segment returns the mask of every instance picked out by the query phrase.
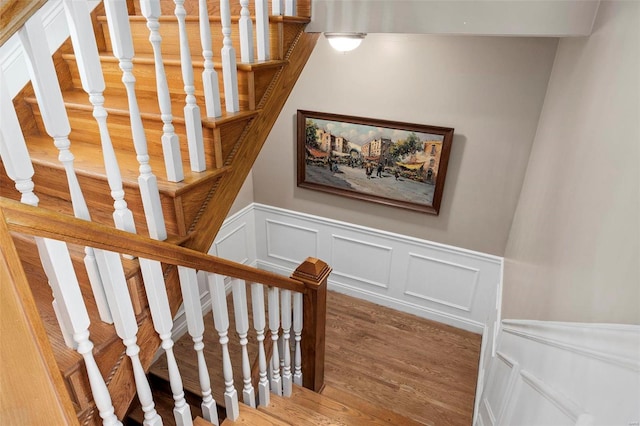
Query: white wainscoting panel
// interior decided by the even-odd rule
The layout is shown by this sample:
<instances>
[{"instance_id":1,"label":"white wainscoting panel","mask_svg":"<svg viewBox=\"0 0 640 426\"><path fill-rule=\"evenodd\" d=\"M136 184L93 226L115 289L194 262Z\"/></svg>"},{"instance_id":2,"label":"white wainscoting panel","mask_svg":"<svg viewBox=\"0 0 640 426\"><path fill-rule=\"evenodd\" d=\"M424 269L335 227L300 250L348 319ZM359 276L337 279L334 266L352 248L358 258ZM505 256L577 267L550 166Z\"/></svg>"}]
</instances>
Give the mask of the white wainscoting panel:
<instances>
[{"instance_id":1,"label":"white wainscoting panel","mask_svg":"<svg viewBox=\"0 0 640 426\"><path fill-rule=\"evenodd\" d=\"M494 256L343 222L254 203L257 261L259 267L283 274L289 274L308 256L320 258L330 264L333 270L329 278L329 288L403 311L478 333L485 333L488 322L497 317L496 310L497 291L501 280L502 258ZM493 349L491 344L486 349Z\"/></svg>"},{"instance_id":2,"label":"white wainscoting panel","mask_svg":"<svg viewBox=\"0 0 640 426\"><path fill-rule=\"evenodd\" d=\"M309 256L316 257L318 250L318 230L310 227L297 225L274 219L267 219L264 223L266 233L266 237L264 241L266 244L266 255L270 258L279 260L295 267L303 261Z\"/></svg>"},{"instance_id":3,"label":"white wainscoting panel","mask_svg":"<svg viewBox=\"0 0 640 426\"><path fill-rule=\"evenodd\" d=\"M493 358L485 382L475 425L639 425L640 418L640 325L572 323L504 320L502 324L497 352Z\"/></svg>"},{"instance_id":4,"label":"white wainscoting panel","mask_svg":"<svg viewBox=\"0 0 640 426\"><path fill-rule=\"evenodd\" d=\"M367 284L384 289L388 289L391 278L391 264L393 248L357 239L336 235L332 235L332 254L331 259L327 261L333 268L332 274L353 282Z\"/></svg>"},{"instance_id":5,"label":"white wainscoting panel","mask_svg":"<svg viewBox=\"0 0 640 426\"><path fill-rule=\"evenodd\" d=\"M409 253L409 265L404 293L409 296L423 299L467 312L471 311L480 271L478 269L413 253Z\"/></svg>"}]
</instances>

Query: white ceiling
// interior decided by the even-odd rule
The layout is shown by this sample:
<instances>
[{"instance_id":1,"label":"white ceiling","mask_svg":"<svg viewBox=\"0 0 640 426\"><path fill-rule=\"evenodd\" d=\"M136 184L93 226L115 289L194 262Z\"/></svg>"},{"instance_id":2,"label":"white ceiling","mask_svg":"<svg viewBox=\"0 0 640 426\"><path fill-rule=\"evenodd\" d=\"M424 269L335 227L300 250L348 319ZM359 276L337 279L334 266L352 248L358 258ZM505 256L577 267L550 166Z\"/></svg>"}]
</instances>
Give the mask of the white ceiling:
<instances>
[{"instance_id":1,"label":"white ceiling","mask_svg":"<svg viewBox=\"0 0 640 426\"><path fill-rule=\"evenodd\" d=\"M350 32L383 33L437 34L472 35L538 36L551 37L586 36L590 34L599 4L599 0L312 0L312 21L307 27L307 32Z\"/></svg>"}]
</instances>

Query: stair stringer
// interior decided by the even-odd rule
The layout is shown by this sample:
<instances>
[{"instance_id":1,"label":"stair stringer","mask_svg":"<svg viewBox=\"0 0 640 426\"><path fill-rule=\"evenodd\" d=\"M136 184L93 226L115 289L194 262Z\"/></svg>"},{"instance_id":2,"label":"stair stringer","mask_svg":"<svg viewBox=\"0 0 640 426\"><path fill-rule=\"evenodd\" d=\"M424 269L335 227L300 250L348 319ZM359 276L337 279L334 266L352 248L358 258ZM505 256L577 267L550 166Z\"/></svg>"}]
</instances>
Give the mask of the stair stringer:
<instances>
[{"instance_id":1,"label":"stair stringer","mask_svg":"<svg viewBox=\"0 0 640 426\"><path fill-rule=\"evenodd\" d=\"M288 63L279 72L274 78L259 107L260 113L244 129L226 163L231 166L230 172L220 178L212 188L190 227L189 232L192 237L184 246L192 249L205 252L210 248L232 205L235 198L251 169L285 103L313 50L319 37L320 33L305 33L302 28L285 57Z\"/></svg>"}]
</instances>

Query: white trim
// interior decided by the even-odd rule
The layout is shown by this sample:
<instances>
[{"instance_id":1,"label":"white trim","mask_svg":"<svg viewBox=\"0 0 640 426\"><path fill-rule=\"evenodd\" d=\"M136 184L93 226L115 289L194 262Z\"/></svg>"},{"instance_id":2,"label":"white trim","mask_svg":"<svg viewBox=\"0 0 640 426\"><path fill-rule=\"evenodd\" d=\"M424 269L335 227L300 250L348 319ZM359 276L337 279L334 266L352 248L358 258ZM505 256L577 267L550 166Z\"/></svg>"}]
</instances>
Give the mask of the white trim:
<instances>
[{"instance_id":1,"label":"white trim","mask_svg":"<svg viewBox=\"0 0 640 426\"><path fill-rule=\"evenodd\" d=\"M409 258L416 258L450 266L464 270L473 272L474 274L473 282L471 291L469 295L469 301L466 306L461 305L449 302L436 298L423 295L406 289L403 293L411 296L443 305L467 312L471 312L471 305L473 304L478 282L480 269L473 268L454 262L446 261L429 256L426 256L415 253L409 252Z\"/></svg>"},{"instance_id":2,"label":"white trim","mask_svg":"<svg viewBox=\"0 0 640 426\"><path fill-rule=\"evenodd\" d=\"M316 254L318 250L318 231L311 228L304 227L291 224L288 223L270 219L266 220L267 225L273 224L283 226L283 227L296 229L314 234L315 238ZM268 226L266 228L267 237L266 242L266 252L268 256L274 258L278 259L294 264L300 263L300 261L276 254L272 250L270 245L272 228Z\"/></svg>"},{"instance_id":3,"label":"white trim","mask_svg":"<svg viewBox=\"0 0 640 426\"><path fill-rule=\"evenodd\" d=\"M508 424L524 420L520 408L525 408L530 413L539 413L542 419L551 416L566 416L566 421L577 426L587 426L597 424L637 424L640 420L637 401L640 397L640 326L625 324L576 323L528 320L503 320L499 338L499 345L483 383L482 400L475 416L474 424L489 424L487 405L491 406L497 424ZM507 380L501 362L513 366ZM543 397L532 396L532 391Z\"/></svg>"},{"instance_id":4,"label":"white trim","mask_svg":"<svg viewBox=\"0 0 640 426\"><path fill-rule=\"evenodd\" d=\"M595 324L556 322L548 322L528 320L503 320L503 332L518 336L551 346L570 351L574 353L611 363L636 372L640 372L640 359L638 358L640 345L640 326L634 325L610 324ZM611 345L612 339L617 344Z\"/></svg>"},{"instance_id":5,"label":"white trim","mask_svg":"<svg viewBox=\"0 0 640 426\"><path fill-rule=\"evenodd\" d=\"M573 401L567 397L546 384L534 375L527 371L521 369L520 373L521 379L559 409L573 421L576 422L581 417L587 414L584 409L580 407Z\"/></svg>"},{"instance_id":6,"label":"white trim","mask_svg":"<svg viewBox=\"0 0 640 426\"><path fill-rule=\"evenodd\" d=\"M371 247L387 251L389 253L388 260L386 282L389 283L391 278L391 257L393 252L393 248L388 246L371 243L353 238L349 238L331 233L331 239L332 255L330 263L331 265L335 265L335 241L338 240L346 241L359 244L359 245ZM354 275L339 271L334 269L332 273L338 276L360 281L371 285L385 289L389 289L388 284L381 282L371 280L363 277L359 277Z\"/></svg>"},{"instance_id":7,"label":"white trim","mask_svg":"<svg viewBox=\"0 0 640 426\"><path fill-rule=\"evenodd\" d=\"M370 291L345 284L336 282L330 278L328 280L328 289L356 297L388 307L429 319L469 331L474 333L481 334L483 329L483 324L462 317L428 308L420 305L401 300ZM288 276L293 272L294 268L289 268L258 259L257 264L258 268Z\"/></svg>"},{"instance_id":8,"label":"white trim","mask_svg":"<svg viewBox=\"0 0 640 426\"><path fill-rule=\"evenodd\" d=\"M502 257L444 244L386 231L371 228L360 225L344 222L328 218L324 218L306 213L292 211L276 207L264 205L259 203L252 203L254 210L266 212L275 212L281 215L289 217L293 219L302 219L320 224L327 224L335 228L351 230L356 230L374 237L378 237L382 236L387 239L398 241L406 243L411 243L457 254L461 254L502 265Z\"/></svg>"}]
</instances>

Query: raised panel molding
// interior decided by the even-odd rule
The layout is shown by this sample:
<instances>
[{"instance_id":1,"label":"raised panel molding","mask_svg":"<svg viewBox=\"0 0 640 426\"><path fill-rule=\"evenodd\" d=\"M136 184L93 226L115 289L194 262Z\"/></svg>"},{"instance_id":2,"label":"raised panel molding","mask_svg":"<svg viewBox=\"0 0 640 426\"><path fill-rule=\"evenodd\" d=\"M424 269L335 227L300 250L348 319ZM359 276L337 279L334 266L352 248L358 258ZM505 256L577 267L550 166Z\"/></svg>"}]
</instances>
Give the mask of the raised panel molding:
<instances>
[{"instance_id":1,"label":"raised panel molding","mask_svg":"<svg viewBox=\"0 0 640 426\"><path fill-rule=\"evenodd\" d=\"M486 385L485 390L482 395L482 404L480 408L480 414L483 424L495 425L503 423L503 419L512 394L518 380L520 368L519 364L503 353L497 351Z\"/></svg>"},{"instance_id":2,"label":"raised panel molding","mask_svg":"<svg viewBox=\"0 0 640 426\"><path fill-rule=\"evenodd\" d=\"M285 261L296 266L310 256L317 257L318 247L318 230L271 219L265 220L266 230L266 251L267 257Z\"/></svg>"},{"instance_id":3,"label":"raised panel molding","mask_svg":"<svg viewBox=\"0 0 640 426\"><path fill-rule=\"evenodd\" d=\"M247 226L245 222L219 239L214 240L215 251L217 256L240 263L246 264L249 262L248 243Z\"/></svg>"},{"instance_id":4,"label":"raised panel molding","mask_svg":"<svg viewBox=\"0 0 640 426\"><path fill-rule=\"evenodd\" d=\"M333 270L332 274L375 286L380 288L387 289L391 278L391 265L393 248L348 237L332 234L332 245L330 265L332 266Z\"/></svg>"},{"instance_id":5,"label":"raised panel molding","mask_svg":"<svg viewBox=\"0 0 640 426\"><path fill-rule=\"evenodd\" d=\"M353 224L259 204L253 204L257 234L257 264L270 270L291 271L307 256L318 257L328 262L333 269L328 282L330 289L480 334L494 325L485 323L491 318L497 318L497 294L501 278L502 258L482 253ZM422 278L426 272L434 279L426 287ZM486 345L485 350L492 351L494 345Z\"/></svg>"},{"instance_id":6,"label":"raised panel molding","mask_svg":"<svg viewBox=\"0 0 640 426\"><path fill-rule=\"evenodd\" d=\"M479 276L479 270L455 263L413 253L409 253L409 264L404 294L454 308L462 311L471 312Z\"/></svg>"},{"instance_id":7,"label":"raised panel molding","mask_svg":"<svg viewBox=\"0 0 640 426\"><path fill-rule=\"evenodd\" d=\"M474 424L521 425L551 424L556 425L632 425L640 423L640 326L623 324L601 324L522 320L504 320L499 335L499 346L493 358L483 387L481 403ZM511 378L508 382L504 378L504 365L519 366L511 369Z\"/></svg>"}]
</instances>

